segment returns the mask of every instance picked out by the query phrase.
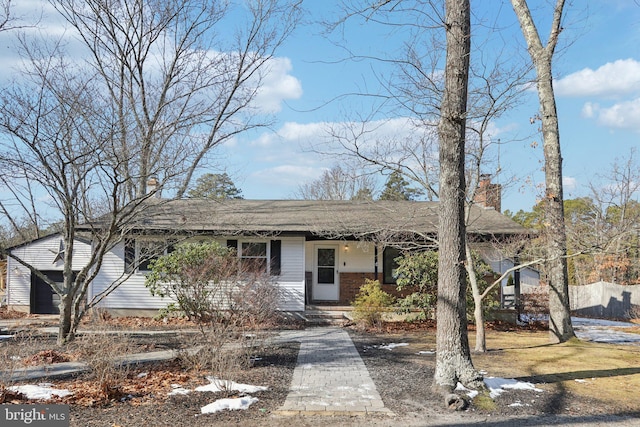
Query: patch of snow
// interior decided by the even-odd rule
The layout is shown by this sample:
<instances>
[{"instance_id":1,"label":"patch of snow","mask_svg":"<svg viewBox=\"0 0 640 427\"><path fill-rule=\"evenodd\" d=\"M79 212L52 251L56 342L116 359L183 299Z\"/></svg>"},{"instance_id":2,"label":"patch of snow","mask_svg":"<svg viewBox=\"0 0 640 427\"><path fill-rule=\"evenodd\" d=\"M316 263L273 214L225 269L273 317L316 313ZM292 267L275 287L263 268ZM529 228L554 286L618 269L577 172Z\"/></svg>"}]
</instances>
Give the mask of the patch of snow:
<instances>
[{"instance_id":1,"label":"patch of snow","mask_svg":"<svg viewBox=\"0 0 640 427\"><path fill-rule=\"evenodd\" d=\"M64 389L58 389L52 388L53 385L49 383L41 383L37 385L32 384L7 387L10 391L24 394L28 399L35 400L50 400L53 396L64 397L73 394L71 391Z\"/></svg>"},{"instance_id":2,"label":"patch of snow","mask_svg":"<svg viewBox=\"0 0 640 427\"><path fill-rule=\"evenodd\" d=\"M487 377L483 379L490 392L490 397L493 398L497 397L503 393L506 390L512 389L513 390L525 390L537 392L543 392L543 390L537 388L531 383L518 381L514 379L507 379L495 377Z\"/></svg>"},{"instance_id":3,"label":"patch of snow","mask_svg":"<svg viewBox=\"0 0 640 427\"><path fill-rule=\"evenodd\" d=\"M200 386L195 389L196 391L205 392L233 391L237 391L241 393L252 393L269 390L267 386L256 386L236 383L230 380L224 380L213 377L206 377L210 382L210 384L204 386Z\"/></svg>"},{"instance_id":4,"label":"patch of snow","mask_svg":"<svg viewBox=\"0 0 640 427\"><path fill-rule=\"evenodd\" d=\"M5 339L10 339L14 337L13 335L0 335L0 340Z\"/></svg>"},{"instance_id":5,"label":"patch of snow","mask_svg":"<svg viewBox=\"0 0 640 427\"><path fill-rule=\"evenodd\" d=\"M586 318L576 317L572 317L571 319L573 327L580 326L592 326L615 327L633 327L639 325L629 322L614 321L605 319Z\"/></svg>"},{"instance_id":6,"label":"patch of snow","mask_svg":"<svg viewBox=\"0 0 640 427\"><path fill-rule=\"evenodd\" d=\"M169 396L178 395L186 395L190 393L191 391L190 389L186 389L180 385L178 384L171 384L172 390L172 391L168 393Z\"/></svg>"},{"instance_id":7,"label":"patch of snow","mask_svg":"<svg viewBox=\"0 0 640 427\"><path fill-rule=\"evenodd\" d=\"M602 328L594 326L590 327L581 327L579 326L575 328L576 336L581 339L584 340L601 343L618 344L640 344L640 334L629 333L607 328Z\"/></svg>"},{"instance_id":8,"label":"patch of snow","mask_svg":"<svg viewBox=\"0 0 640 427\"><path fill-rule=\"evenodd\" d=\"M479 392L475 390L471 390L465 387L462 383L458 382L455 391L461 391L466 392L467 396L472 399L476 397L479 393Z\"/></svg>"},{"instance_id":9,"label":"patch of snow","mask_svg":"<svg viewBox=\"0 0 640 427\"><path fill-rule=\"evenodd\" d=\"M524 404L519 401L517 401L513 403L507 406L511 407L517 407L532 406L529 404Z\"/></svg>"},{"instance_id":10,"label":"patch of snow","mask_svg":"<svg viewBox=\"0 0 640 427\"><path fill-rule=\"evenodd\" d=\"M148 372L143 372L139 374L138 373L137 378L144 378L148 376Z\"/></svg>"},{"instance_id":11,"label":"patch of snow","mask_svg":"<svg viewBox=\"0 0 640 427\"><path fill-rule=\"evenodd\" d=\"M407 346L410 344L406 343L389 343L391 344L381 345L378 347L381 349L392 350L397 347Z\"/></svg>"},{"instance_id":12,"label":"patch of snow","mask_svg":"<svg viewBox=\"0 0 640 427\"><path fill-rule=\"evenodd\" d=\"M536 388L532 383L518 381L514 379L508 379L493 377L484 377L484 383L490 391L490 398L494 399L503 393L508 390L526 390L538 392L543 392L544 390ZM462 383L458 383L454 391L460 391L467 392L467 395L472 399L478 395L477 391L468 389Z\"/></svg>"},{"instance_id":13,"label":"patch of snow","mask_svg":"<svg viewBox=\"0 0 640 427\"><path fill-rule=\"evenodd\" d=\"M258 401L258 398L250 396L245 396L238 398L230 398L220 399L212 403L201 408L201 413L204 414L211 413L215 413L226 409L229 410L245 410L249 408L249 406Z\"/></svg>"},{"instance_id":14,"label":"patch of snow","mask_svg":"<svg viewBox=\"0 0 640 427\"><path fill-rule=\"evenodd\" d=\"M518 320L518 324L521 325L537 321L548 321L549 319L549 315L547 314L524 313L523 313L521 314L520 315L520 319Z\"/></svg>"},{"instance_id":15,"label":"patch of snow","mask_svg":"<svg viewBox=\"0 0 640 427\"><path fill-rule=\"evenodd\" d=\"M435 351L420 351L417 353L415 353L419 355L424 354L435 354Z\"/></svg>"}]
</instances>

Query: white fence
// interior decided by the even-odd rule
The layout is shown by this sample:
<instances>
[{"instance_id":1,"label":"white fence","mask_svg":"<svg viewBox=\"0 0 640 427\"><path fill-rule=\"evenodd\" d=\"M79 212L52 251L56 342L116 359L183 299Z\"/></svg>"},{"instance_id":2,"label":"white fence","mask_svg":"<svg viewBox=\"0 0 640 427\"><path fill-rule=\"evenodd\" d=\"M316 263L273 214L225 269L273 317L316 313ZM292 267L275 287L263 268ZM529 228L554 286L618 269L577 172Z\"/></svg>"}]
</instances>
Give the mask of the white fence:
<instances>
[{"instance_id":1,"label":"white fence","mask_svg":"<svg viewBox=\"0 0 640 427\"><path fill-rule=\"evenodd\" d=\"M639 311L640 301L640 285L636 285L624 286L606 282L597 282L589 285L569 287L570 304L572 312L578 315L601 318L628 318L631 311Z\"/></svg>"}]
</instances>

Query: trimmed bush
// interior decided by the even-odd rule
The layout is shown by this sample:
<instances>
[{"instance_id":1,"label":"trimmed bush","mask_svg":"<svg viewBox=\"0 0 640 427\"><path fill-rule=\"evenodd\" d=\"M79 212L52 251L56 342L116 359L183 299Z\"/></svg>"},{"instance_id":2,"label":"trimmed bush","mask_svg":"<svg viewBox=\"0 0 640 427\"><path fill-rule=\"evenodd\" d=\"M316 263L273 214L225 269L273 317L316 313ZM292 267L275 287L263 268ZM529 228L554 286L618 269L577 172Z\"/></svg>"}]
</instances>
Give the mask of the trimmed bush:
<instances>
[{"instance_id":1,"label":"trimmed bush","mask_svg":"<svg viewBox=\"0 0 640 427\"><path fill-rule=\"evenodd\" d=\"M367 326L373 327L377 327L381 326L383 313L387 312L394 302L394 297L388 293L382 290L381 286L378 280L365 279L365 284L361 286L355 300L352 304L354 308L354 320L363 323Z\"/></svg>"}]
</instances>

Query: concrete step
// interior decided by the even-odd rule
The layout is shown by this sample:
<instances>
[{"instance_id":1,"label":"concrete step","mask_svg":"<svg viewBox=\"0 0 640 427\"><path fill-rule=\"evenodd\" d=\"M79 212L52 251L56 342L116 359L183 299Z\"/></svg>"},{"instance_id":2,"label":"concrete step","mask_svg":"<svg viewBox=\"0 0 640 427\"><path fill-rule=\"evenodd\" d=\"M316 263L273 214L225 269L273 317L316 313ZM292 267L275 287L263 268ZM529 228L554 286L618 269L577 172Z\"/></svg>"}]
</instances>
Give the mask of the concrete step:
<instances>
[{"instance_id":1,"label":"concrete step","mask_svg":"<svg viewBox=\"0 0 640 427\"><path fill-rule=\"evenodd\" d=\"M307 309L303 315L306 323L316 325L342 325L350 320L345 314L345 312L336 310L327 310Z\"/></svg>"}]
</instances>

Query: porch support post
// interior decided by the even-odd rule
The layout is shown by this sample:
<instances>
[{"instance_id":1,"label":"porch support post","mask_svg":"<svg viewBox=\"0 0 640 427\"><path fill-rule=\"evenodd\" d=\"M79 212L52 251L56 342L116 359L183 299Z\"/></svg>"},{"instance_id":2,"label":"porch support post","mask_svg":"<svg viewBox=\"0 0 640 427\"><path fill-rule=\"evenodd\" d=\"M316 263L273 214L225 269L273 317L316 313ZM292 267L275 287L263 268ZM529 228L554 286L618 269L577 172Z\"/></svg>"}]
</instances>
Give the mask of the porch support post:
<instances>
[{"instance_id":1,"label":"porch support post","mask_svg":"<svg viewBox=\"0 0 640 427\"><path fill-rule=\"evenodd\" d=\"M376 243L374 246L374 280L378 280L378 246Z\"/></svg>"},{"instance_id":2,"label":"porch support post","mask_svg":"<svg viewBox=\"0 0 640 427\"><path fill-rule=\"evenodd\" d=\"M517 315L516 319L519 321L521 320L520 318L522 310L521 293L521 280L520 269L516 269L514 272L514 291L515 303L516 315ZM519 253L514 258L514 266L516 266L520 263L519 258Z\"/></svg>"}]
</instances>

